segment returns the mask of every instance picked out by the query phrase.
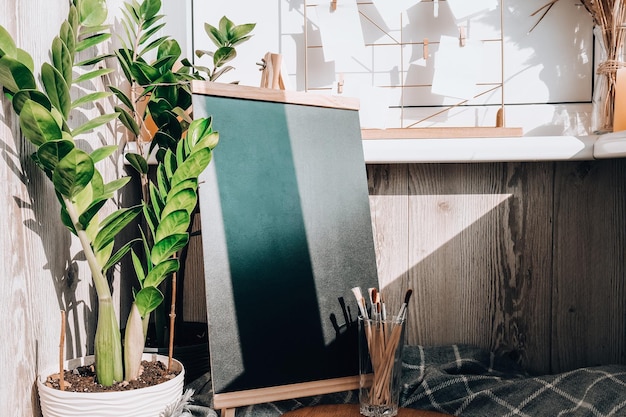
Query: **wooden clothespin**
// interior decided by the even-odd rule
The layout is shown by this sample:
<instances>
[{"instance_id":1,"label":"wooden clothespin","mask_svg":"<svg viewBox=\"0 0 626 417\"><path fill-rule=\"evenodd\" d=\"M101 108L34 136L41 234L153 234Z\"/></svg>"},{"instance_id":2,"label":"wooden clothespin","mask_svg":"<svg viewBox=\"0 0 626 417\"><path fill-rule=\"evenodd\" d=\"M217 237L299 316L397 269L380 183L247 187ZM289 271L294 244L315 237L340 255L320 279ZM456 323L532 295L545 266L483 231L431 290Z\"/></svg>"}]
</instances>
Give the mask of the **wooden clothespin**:
<instances>
[{"instance_id":1,"label":"wooden clothespin","mask_svg":"<svg viewBox=\"0 0 626 417\"><path fill-rule=\"evenodd\" d=\"M343 93L344 79L343 73L339 73L338 75L337 88L337 92L338 94L342 94Z\"/></svg>"},{"instance_id":2,"label":"wooden clothespin","mask_svg":"<svg viewBox=\"0 0 626 417\"><path fill-rule=\"evenodd\" d=\"M260 87L265 88L279 89L284 90L285 86L282 74L282 55L268 52L262 59L262 62L256 64L261 66L260 70L262 71Z\"/></svg>"},{"instance_id":3,"label":"wooden clothespin","mask_svg":"<svg viewBox=\"0 0 626 417\"><path fill-rule=\"evenodd\" d=\"M331 11L336 11L337 7L337 0L331 0L331 6L330 4Z\"/></svg>"},{"instance_id":4,"label":"wooden clothespin","mask_svg":"<svg viewBox=\"0 0 626 417\"><path fill-rule=\"evenodd\" d=\"M466 27L464 26L459 26L459 45L462 47L464 47L466 43Z\"/></svg>"},{"instance_id":5,"label":"wooden clothespin","mask_svg":"<svg viewBox=\"0 0 626 417\"><path fill-rule=\"evenodd\" d=\"M423 59L428 59L429 54L429 50L428 45L429 47L429 42L428 38L424 38L423 43Z\"/></svg>"}]
</instances>

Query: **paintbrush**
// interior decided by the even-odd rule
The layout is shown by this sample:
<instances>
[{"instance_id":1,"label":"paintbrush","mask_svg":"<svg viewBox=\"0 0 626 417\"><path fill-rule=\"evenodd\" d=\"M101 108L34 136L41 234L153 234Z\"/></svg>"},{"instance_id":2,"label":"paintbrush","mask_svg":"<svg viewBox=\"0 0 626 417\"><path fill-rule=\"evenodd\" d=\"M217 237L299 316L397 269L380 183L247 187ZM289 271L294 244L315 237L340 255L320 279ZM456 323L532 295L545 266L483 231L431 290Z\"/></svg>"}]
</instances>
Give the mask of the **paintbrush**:
<instances>
[{"instance_id":1,"label":"paintbrush","mask_svg":"<svg viewBox=\"0 0 626 417\"><path fill-rule=\"evenodd\" d=\"M405 294L404 302L401 307L396 318L397 321L401 322L405 319L409 301L411 297L412 293L412 289L408 289Z\"/></svg>"},{"instance_id":2,"label":"paintbrush","mask_svg":"<svg viewBox=\"0 0 626 417\"><path fill-rule=\"evenodd\" d=\"M362 294L360 287L353 287L352 291L356 299L359 310L363 319L367 319L369 318L367 312L365 301Z\"/></svg>"}]
</instances>

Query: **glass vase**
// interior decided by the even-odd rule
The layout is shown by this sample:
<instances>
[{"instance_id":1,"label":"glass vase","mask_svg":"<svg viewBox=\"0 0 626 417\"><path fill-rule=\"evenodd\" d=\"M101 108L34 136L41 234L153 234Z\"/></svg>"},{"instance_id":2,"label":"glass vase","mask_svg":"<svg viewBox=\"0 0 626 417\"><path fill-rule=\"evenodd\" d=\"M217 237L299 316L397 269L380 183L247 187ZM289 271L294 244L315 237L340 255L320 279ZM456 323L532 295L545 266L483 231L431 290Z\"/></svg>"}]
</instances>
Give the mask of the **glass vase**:
<instances>
[{"instance_id":1,"label":"glass vase","mask_svg":"<svg viewBox=\"0 0 626 417\"><path fill-rule=\"evenodd\" d=\"M592 103L591 129L594 134L603 134L613 131L614 115L614 109L616 85L617 71L619 68L626 67L626 62L624 62L624 43L620 34L612 33L611 29L606 29L599 26L594 27L594 37L597 45L596 54L596 69L593 92ZM615 30L623 30L623 28L619 28Z\"/></svg>"}]
</instances>

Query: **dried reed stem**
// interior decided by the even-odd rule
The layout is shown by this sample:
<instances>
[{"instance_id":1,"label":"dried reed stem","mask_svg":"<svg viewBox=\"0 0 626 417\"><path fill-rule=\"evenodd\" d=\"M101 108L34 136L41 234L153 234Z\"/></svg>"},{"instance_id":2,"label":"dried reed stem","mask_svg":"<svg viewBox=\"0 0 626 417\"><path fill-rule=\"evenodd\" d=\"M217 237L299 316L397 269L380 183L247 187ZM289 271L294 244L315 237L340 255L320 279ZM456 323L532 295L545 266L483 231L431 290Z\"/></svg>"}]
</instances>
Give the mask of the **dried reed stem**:
<instances>
[{"instance_id":1,"label":"dried reed stem","mask_svg":"<svg viewBox=\"0 0 626 417\"><path fill-rule=\"evenodd\" d=\"M61 327L59 349L59 382L60 390L63 391L65 390L64 375L64 349L65 343L66 321L66 314L65 310L61 310Z\"/></svg>"}]
</instances>

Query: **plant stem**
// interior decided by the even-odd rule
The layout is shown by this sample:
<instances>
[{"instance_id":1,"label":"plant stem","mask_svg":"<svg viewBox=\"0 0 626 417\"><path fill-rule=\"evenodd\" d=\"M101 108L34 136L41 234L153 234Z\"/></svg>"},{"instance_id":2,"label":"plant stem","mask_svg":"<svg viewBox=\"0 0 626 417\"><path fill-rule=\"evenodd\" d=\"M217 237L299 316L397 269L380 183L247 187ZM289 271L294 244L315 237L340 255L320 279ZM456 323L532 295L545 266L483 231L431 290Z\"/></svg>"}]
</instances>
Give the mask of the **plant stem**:
<instances>
[{"instance_id":1,"label":"plant stem","mask_svg":"<svg viewBox=\"0 0 626 417\"><path fill-rule=\"evenodd\" d=\"M98 262L92 247L91 242L85 230L80 227L76 208L71 200L64 198L67 212L75 228L92 275L92 280L98 296L99 306L97 324L94 345L96 360L96 371L99 383L109 387L114 381L123 381L123 372L121 338L110 289L107 281Z\"/></svg>"}]
</instances>

